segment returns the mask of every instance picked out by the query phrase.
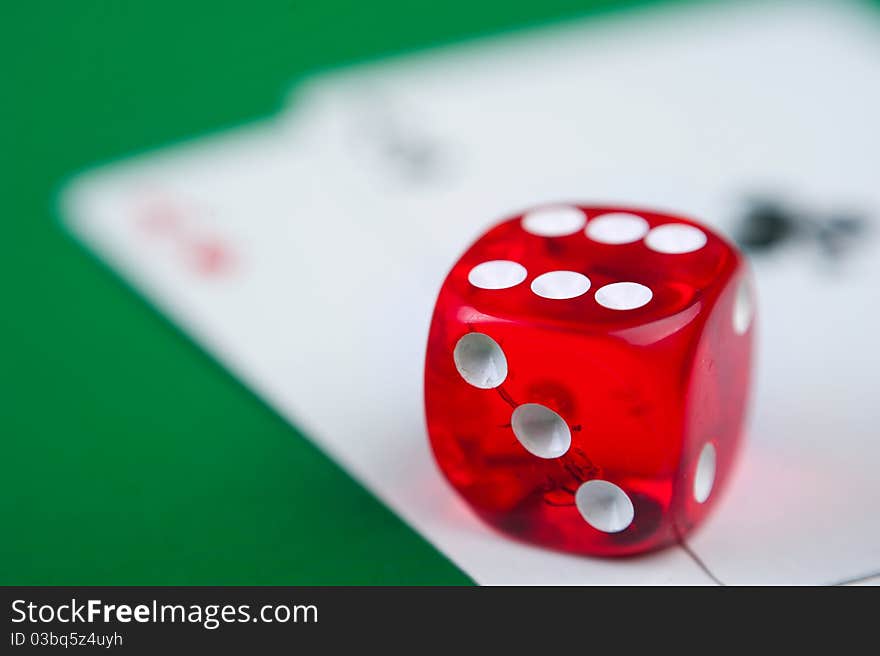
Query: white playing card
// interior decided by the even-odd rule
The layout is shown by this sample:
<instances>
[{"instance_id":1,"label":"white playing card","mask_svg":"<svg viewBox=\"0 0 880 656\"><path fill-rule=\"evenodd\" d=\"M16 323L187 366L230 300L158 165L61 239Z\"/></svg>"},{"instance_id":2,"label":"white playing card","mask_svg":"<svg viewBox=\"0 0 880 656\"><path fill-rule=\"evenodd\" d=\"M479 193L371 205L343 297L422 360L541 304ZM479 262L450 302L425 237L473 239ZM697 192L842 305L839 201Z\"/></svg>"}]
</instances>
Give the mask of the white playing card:
<instances>
[{"instance_id":1,"label":"white playing card","mask_svg":"<svg viewBox=\"0 0 880 656\"><path fill-rule=\"evenodd\" d=\"M853 201L868 214L880 207L873 181L878 143L870 122L878 110L876 34L848 9L781 6L730 10L725 16L698 10L590 24L493 41L329 76L297 94L296 110L277 125L263 124L87 174L64 195L71 227L231 369L480 583L702 583L711 581L681 547L622 562L583 558L550 552L503 538L477 521L439 476L429 454L421 411L421 366L431 306L444 274L464 247L496 217L549 199L608 200L665 206L724 223L737 196L761 184L809 204ZM762 306L762 355L754 429L738 477L715 517L690 542L723 582L833 582L863 576L880 567L875 438L878 358L869 333L876 320L876 243L868 242L832 273L798 246L757 267Z\"/></svg>"},{"instance_id":2,"label":"white playing card","mask_svg":"<svg viewBox=\"0 0 880 656\"><path fill-rule=\"evenodd\" d=\"M568 199L666 207L699 216L729 231L737 198L746 193L771 192L798 202L814 214L856 210L876 222L880 204L876 175L880 162L880 136L873 126L880 109L880 18L867 8L839 4L784 5L667 13L655 19L626 20L447 50L342 72L313 82L309 97L324 103L321 112L328 120L324 151L336 150L337 183L346 188L386 250L400 242L406 251L391 259L395 264L412 255L404 271L436 271L435 279L412 283L412 295L395 286L397 299L415 299L416 291L438 286L441 272L490 219L544 201ZM872 330L880 318L876 287L880 279L880 243L872 234L842 262L823 261L816 244L797 244L755 264L761 302L760 351L754 421L737 480L712 520L691 539L691 546L720 580L732 583L827 583L848 581L880 570L880 498L877 390L880 385L880 354ZM430 241L430 253L415 245Z\"/></svg>"},{"instance_id":3,"label":"white playing card","mask_svg":"<svg viewBox=\"0 0 880 656\"><path fill-rule=\"evenodd\" d=\"M323 183L336 172L324 162L326 132L304 102L294 128L265 123L87 174L76 181L64 196L64 210L71 228L220 360L396 512L480 583L712 583L683 551L675 549L624 562L585 559L528 546L501 537L477 520L444 482L431 459L421 413L420 354L432 303L431 293L446 264L424 271L418 253L432 254L432 242L421 240L413 248L401 240L387 241L387 228L358 210L357 199L340 204L348 191ZM193 236L228 247L221 266L194 266L188 245Z\"/></svg>"}]
</instances>

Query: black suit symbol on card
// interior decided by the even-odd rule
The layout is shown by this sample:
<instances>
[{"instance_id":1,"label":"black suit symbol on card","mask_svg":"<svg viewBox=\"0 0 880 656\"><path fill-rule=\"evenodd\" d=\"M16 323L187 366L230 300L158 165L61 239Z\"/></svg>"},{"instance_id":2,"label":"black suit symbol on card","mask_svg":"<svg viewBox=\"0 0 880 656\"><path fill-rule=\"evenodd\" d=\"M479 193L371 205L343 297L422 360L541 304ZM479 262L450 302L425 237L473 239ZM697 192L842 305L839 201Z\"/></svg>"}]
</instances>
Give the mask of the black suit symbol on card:
<instances>
[{"instance_id":1,"label":"black suit symbol on card","mask_svg":"<svg viewBox=\"0 0 880 656\"><path fill-rule=\"evenodd\" d=\"M410 108L402 106L379 93L371 93L368 97L360 100L350 141L355 152L370 162L368 168L373 168L372 164L378 164L379 169L392 179L414 186L429 185L444 180L452 170L448 145L438 135L431 132L428 119Z\"/></svg>"},{"instance_id":2,"label":"black suit symbol on card","mask_svg":"<svg viewBox=\"0 0 880 656\"><path fill-rule=\"evenodd\" d=\"M869 231L868 221L862 213L840 210L836 211L816 212L797 207L780 199L762 196L749 199L737 219L734 234L736 241L746 250L755 255L770 253L792 243L804 244L816 250L827 259L835 261L844 259L863 242Z\"/></svg>"}]
</instances>

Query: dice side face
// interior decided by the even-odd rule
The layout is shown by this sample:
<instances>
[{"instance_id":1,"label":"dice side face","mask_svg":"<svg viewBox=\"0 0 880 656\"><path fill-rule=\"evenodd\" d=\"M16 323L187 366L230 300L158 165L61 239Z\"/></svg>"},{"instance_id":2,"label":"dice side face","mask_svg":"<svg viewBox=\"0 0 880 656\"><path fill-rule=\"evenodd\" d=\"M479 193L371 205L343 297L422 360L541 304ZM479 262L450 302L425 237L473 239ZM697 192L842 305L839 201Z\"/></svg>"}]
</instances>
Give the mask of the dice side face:
<instances>
[{"instance_id":1,"label":"dice side face","mask_svg":"<svg viewBox=\"0 0 880 656\"><path fill-rule=\"evenodd\" d=\"M488 317L451 298L439 308L431 334L425 384L428 427L435 458L449 481L483 518L496 527L519 538L563 550L587 554L622 555L661 546L676 538L669 521L682 441L683 396L687 386L687 369L681 367L697 328L689 324L672 338L667 337L660 352L653 351L654 342L635 346L613 335L585 335L575 331L562 331ZM587 523L576 501L579 488L591 480L607 481L623 489L633 508L633 520L620 531L599 530ZM506 363L506 375L498 387L486 388L500 379L504 367L489 366L490 374L476 379L480 387L465 380L455 365L456 345L485 336L496 344ZM538 406L559 416L557 427L551 414L535 419L536 429L514 429L514 414Z\"/></svg>"},{"instance_id":2,"label":"dice side face","mask_svg":"<svg viewBox=\"0 0 880 656\"><path fill-rule=\"evenodd\" d=\"M702 337L725 298L723 291L741 264L735 251L721 239L697 227L704 240L694 250L693 234L662 235L649 248L648 239L656 227L696 225L676 217L612 208L554 208L569 232L530 230L529 214L499 224L475 243L449 273L438 299L429 337L425 371L425 396L428 430L436 460L451 484L490 524L521 539L568 551L600 555L626 555L669 544L701 517L711 503L691 509L682 490L693 483L683 471L689 466L693 444L703 437L705 420L691 416L688 408L700 371L696 363L701 348L711 351L717 345ZM604 216L609 219L590 235L589 225ZM577 212L587 224L578 226Z\"/></svg>"},{"instance_id":3,"label":"dice side face","mask_svg":"<svg viewBox=\"0 0 880 656\"><path fill-rule=\"evenodd\" d=\"M740 258L731 276L718 284L719 292L708 314L692 359L692 370L685 403L684 442L673 504L676 528L683 534L699 524L711 510L727 486L742 445L750 401L754 339L756 328L756 300L753 280L747 265Z\"/></svg>"}]
</instances>

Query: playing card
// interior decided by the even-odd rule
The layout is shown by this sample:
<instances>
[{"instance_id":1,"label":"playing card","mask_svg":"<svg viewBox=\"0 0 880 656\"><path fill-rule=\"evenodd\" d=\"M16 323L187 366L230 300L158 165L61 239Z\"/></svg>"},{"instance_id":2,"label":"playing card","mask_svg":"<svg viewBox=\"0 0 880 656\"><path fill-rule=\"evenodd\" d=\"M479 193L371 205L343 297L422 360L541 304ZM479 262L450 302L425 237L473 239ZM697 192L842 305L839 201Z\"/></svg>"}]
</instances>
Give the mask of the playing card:
<instances>
[{"instance_id":1,"label":"playing card","mask_svg":"<svg viewBox=\"0 0 880 656\"><path fill-rule=\"evenodd\" d=\"M387 242L385 228L358 211L357 202L344 202L345 190L331 183L336 172L324 162L326 132L304 101L295 127L266 122L90 173L75 181L63 198L70 227L244 381L480 583L707 583L712 581L680 550L670 550L628 562L587 560L513 542L494 533L475 518L441 478L431 459L421 415L421 351L432 303L430 291L443 269L424 271L417 258L431 243L413 249L403 241Z\"/></svg>"},{"instance_id":2,"label":"playing card","mask_svg":"<svg viewBox=\"0 0 880 656\"><path fill-rule=\"evenodd\" d=\"M872 401L880 382L880 359L871 328L880 318L875 285L880 279L880 245L873 233L880 201L876 180L880 141L872 119L880 112L880 33L874 12L851 4L781 5L665 13L655 19L623 20L436 52L323 76L308 87L309 98L320 99L329 126L322 142L337 154L334 169L364 218L372 217L374 234L382 229L384 249L399 239L414 257L405 270L444 271L462 247L494 219L544 201L577 200L587 203L645 205L690 213L733 235L748 213L745 206L751 196L772 197L798 219L802 236L754 260L762 311L754 419L737 480L712 520L689 541L692 549L721 581L735 583L832 583L866 576L880 569L880 484L873 473L880 459L876 428L880 415ZM864 234L850 249L840 251L826 238L837 217L853 215L861 218ZM438 288L441 276L419 285L419 293ZM436 260L413 244L429 241Z\"/></svg>"},{"instance_id":3,"label":"playing card","mask_svg":"<svg viewBox=\"0 0 880 656\"><path fill-rule=\"evenodd\" d=\"M481 524L444 482L431 461L422 414L421 367L432 303L447 270L472 239L504 214L549 200L615 201L687 211L733 232L745 196L765 192L822 217L850 204L870 222L880 202L872 185L878 142L870 124L880 107L875 83L880 59L874 27L858 9L783 5L714 10L691 9L562 27L443 50L317 78L294 94L293 110L276 123L267 122L85 174L65 193L64 210L72 229L218 358L479 583L710 583L697 558L722 582L834 582L862 577L880 567L875 440L878 355L870 341L870 327L876 319L877 244L870 235L832 261L806 236L754 262L761 301L761 352L753 427L738 475L715 517L688 542L693 557L681 546L622 562L569 556L514 542Z\"/></svg>"}]
</instances>

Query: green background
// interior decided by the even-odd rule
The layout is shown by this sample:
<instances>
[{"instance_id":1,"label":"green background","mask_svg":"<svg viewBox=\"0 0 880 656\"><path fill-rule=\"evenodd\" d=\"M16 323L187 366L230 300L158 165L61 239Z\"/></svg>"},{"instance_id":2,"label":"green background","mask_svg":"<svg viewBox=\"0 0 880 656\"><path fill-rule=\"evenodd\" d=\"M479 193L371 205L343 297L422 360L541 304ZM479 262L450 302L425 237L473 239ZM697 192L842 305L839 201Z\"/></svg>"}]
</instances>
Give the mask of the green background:
<instances>
[{"instance_id":1,"label":"green background","mask_svg":"<svg viewBox=\"0 0 880 656\"><path fill-rule=\"evenodd\" d=\"M465 584L469 579L353 481L79 247L60 229L52 205L63 178L92 164L275 113L292 79L316 68L519 26L619 8L621 2L525 2L454 0L441 3L371 2L152 2L6 2L0 10L0 168L2 300L0 306L0 584Z\"/></svg>"}]
</instances>

